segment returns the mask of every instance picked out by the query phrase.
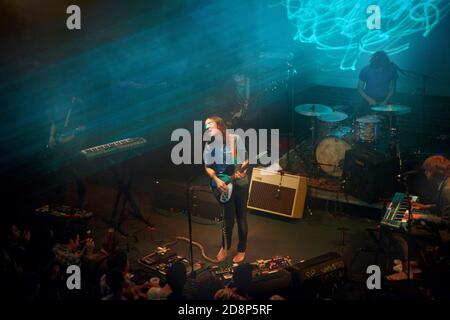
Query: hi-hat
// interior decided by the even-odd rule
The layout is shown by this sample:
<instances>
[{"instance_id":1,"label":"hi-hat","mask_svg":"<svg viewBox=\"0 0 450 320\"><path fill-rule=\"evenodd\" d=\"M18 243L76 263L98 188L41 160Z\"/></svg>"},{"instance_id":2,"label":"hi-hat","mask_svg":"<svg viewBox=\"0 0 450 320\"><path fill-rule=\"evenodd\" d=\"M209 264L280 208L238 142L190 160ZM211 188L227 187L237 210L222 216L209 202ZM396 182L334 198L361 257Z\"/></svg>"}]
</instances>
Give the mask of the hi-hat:
<instances>
[{"instance_id":1,"label":"hi-hat","mask_svg":"<svg viewBox=\"0 0 450 320\"><path fill-rule=\"evenodd\" d=\"M391 104L389 105L385 105L377 106L370 108L374 111L388 113L394 113L400 115L406 114L411 112L411 108L407 106L401 105L395 105Z\"/></svg>"},{"instance_id":2,"label":"hi-hat","mask_svg":"<svg viewBox=\"0 0 450 320\"><path fill-rule=\"evenodd\" d=\"M335 111L335 112L324 114L320 116L319 115L319 120L325 122L338 122L346 120L348 117L348 115L346 113L340 112Z\"/></svg>"},{"instance_id":3,"label":"hi-hat","mask_svg":"<svg viewBox=\"0 0 450 320\"><path fill-rule=\"evenodd\" d=\"M331 113L334 111L329 106L318 104L303 104L295 107L295 112L305 116L320 116L326 114Z\"/></svg>"}]
</instances>

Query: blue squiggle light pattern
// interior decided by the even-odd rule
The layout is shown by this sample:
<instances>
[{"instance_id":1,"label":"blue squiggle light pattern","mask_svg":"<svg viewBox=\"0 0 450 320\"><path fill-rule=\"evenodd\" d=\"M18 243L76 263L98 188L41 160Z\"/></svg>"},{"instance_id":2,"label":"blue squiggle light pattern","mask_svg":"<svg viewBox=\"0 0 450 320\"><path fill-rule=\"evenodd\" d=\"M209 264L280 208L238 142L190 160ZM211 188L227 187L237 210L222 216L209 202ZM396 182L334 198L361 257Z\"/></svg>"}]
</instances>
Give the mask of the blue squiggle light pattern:
<instances>
[{"instance_id":1,"label":"blue squiggle light pattern","mask_svg":"<svg viewBox=\"0 0 450 320\"><path fill-rule=\"evenodd\" d=\"M361 53L372 53L378 50L383 50L392 55L407 50L410 44L408 36L421 33L423 37L427 36L431 31L450 11L450 0L362 0L358 1L344 0L284 0L282 4L286 6L288 19L292 21L298 29L294 39L304 43L314 43L318 49L327 51L340 60L340 70L354 70ZM369 16L366 12L367 7L372 4L377 4L381 10L381 30L369 30L367 26L367 20Z\"/></svg>"}]
</instances>

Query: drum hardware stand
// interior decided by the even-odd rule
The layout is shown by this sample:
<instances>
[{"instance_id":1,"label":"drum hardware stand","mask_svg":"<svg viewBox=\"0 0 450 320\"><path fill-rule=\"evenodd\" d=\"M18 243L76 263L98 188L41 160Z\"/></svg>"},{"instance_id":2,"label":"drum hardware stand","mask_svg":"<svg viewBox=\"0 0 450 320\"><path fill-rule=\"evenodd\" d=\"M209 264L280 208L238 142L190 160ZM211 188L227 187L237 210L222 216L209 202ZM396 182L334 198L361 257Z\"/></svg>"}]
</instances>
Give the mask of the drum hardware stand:
<instances>
[{"instance_id":1,"label":"drum hardware stand","mask_svg":"<svg viewBox=\"0 0 450 320\"><path fill-rule=\"evenodd\" d=\"M288 71L288 96L289 106L290 126L288 136L288 147L287 158L286 169L290 171L291 165L291 158L290 154L291 146L291 140L294 139L294 146L295 148L295 143L294 120L294 93L293 76L297 73L292 64L290 61L287 61Z\"/></svg>"},{"instance_id":2,"label":"drum hardware stand","mask_svg":"<svg viewBox=\"0 0 450 320\"><path fill-rule=\"evenodd\" d=\"M339 227L338 230L342 232L342 241L340 246L342 247L342 253L343 255L344 251L346 245L345 241L345 237L346 231L350 230L349 229L345 227Z\"/></svg>"},{"instance_id":3,"label":"drum hardware stand","mask_svg":"<svg viewBox=\"0 0 450 320\"><path fill-rule=\"evenodd\" d=\"M390 143L391 155L397 157L398 159L399 168L399 172L402 172L402 159L400 150L399 135L399 130L396 115L389 115L390 138Z\"/></svg>"},{"instance_id":4,"label":"drum hardware stand","mask_svg":"<svg viewBox=\"0 0 450 320\"><path fill-rule=\"evenodd\" d=\"M318 176L318 172L319 172L318 168L319 164L315 159L315 155L316 135L316 117L312 116L310 121L311 125L309 129L311 133L310 137L311 141L310 145L308 145L308 149L309 149L307 153L310 158L309 168L307 168L307 171L309 175L314 178ZM313 105L312 108L312 112L316 111L315 110L315 105Z\"/></svg>"},{"instance_id":5,"label":"drum hardware stand","mask_svg":"<svg viewBox=\"0 0 450 320\"><path fill-rule=\"evenodd\" d=\"M315 117L311 117L311 128L310 126L311 133L311 146L313 160L314 158L314 149L316 142L316 117L314 116ZM312 108L312 112L315 112L315 106L313 103Z\"/></svg>"}]
</instances>

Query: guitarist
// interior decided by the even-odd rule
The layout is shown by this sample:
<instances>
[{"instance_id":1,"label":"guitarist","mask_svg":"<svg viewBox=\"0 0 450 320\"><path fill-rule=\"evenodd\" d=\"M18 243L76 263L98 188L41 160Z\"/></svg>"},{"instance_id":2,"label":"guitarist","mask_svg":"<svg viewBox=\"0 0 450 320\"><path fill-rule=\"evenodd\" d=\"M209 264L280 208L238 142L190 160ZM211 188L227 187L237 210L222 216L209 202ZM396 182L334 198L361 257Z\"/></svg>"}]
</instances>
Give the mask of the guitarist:
<instances>
[{"instance_id":1,"label":"guitarist","mask_svg":"<svg viewBox=\"0 0 450 320\"><path fill-rule=\"evenodd\" d=\"M236 217L238 232L238 240L237 253L233 259L234 264L242 262L245 258L248 231L246 205L247 201L249 180L248 182L247 170L238 171L237 169L248 165L247 154L243 143L239 136L227 133L225 123L223 119L214 115L205 120L205 127L211 136L220 135L223 143L221 147L212 147L212 143L207 144L205 148L205 170L209 177L217 184L217 188L223 192L227 192L227 184L218 177L219 174L226 174L234 179L233 192L230 201L223 204L223 210L224 228L222 234L222 246L217 255L217 260L220 262L226 259L231 246L234 223ZM215 159L222 159L222 161L215 161Z\"/></svg>"},{"instance_id":2,"label":"guitarist","mask_svg":"<svg viewBox=\"0 0 450 320\"><path fill-rule=\"evenodd\" d=\"M69 181L75 181L77 186L78 199L75 205L78 209L82 209L85 198L86 191L85 184L81 176L78 164L80 150L84 147L84 138L86 131L86 113L84 101L77 96L67 97L60 99L50 111L50 132L47 147L49 151L50 159L49 163L52 176L52 187L56 187L54 194L56 198L51 201L51 205L60 205L64 200L64 187Z\"/></svg>"}]
</instances>

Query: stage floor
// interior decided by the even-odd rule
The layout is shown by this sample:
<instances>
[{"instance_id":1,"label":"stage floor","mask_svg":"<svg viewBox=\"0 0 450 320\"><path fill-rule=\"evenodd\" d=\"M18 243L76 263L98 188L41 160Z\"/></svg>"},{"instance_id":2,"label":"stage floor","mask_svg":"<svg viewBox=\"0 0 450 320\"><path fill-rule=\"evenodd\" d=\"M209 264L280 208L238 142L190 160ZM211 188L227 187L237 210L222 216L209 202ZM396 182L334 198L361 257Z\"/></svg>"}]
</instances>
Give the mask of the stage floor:
<instances>
[{"instance_id":1,"label":"stage floor","mask_svg":"<svg viewBox=\"0 0 450 320\"><path fill-rule=\"evenodd\" d=\"M259 259L267 259L278 256L289 256L294 263L312 258L332 251L342 255L350 272L350 277L361 279L365 277L366 266L373 263L374 254L360 253L359 249L375 249L376 245L371 238L366 229L375 227L378 221L369 217L365 207L353 207L350 213L342 212L343 207L326 210L326 203L317 201L306 201L310 211L305 211L303 218L298 220L291 220L270 214L252 211L248 215L248 224L249 228L246 261L253 262ZM155 231L148 228L145 223L128 213L121 228L130 235L122 237L121 246L128 251L132 272L136 274L136 279L147 280L152 274L147 268L138 262L140 258L152 252L158 247L174 241L177 236L189 237L187 214L180 212L171 212L154 208L151 202L152 198L144 184L138 184L133 191L133 195L145 219L155 226ZM86 208L95 215L87 222L99 248L103 237L110 226L108 222L113 208L116 191L112 185L97 184L90 182ZM193 240L204 246L205 255L214 260L221 244L221 224L212 220L194 217L192 227ZM189 258L189 244L185 241L179 240L167 247L179 255ZM213 264L202 257L200 249L194 245L194 260L201 263L204 268ZM230 258L236 253L237 231L235 227L233 237L233 248Z\"/></svg>"}]
</instances>

